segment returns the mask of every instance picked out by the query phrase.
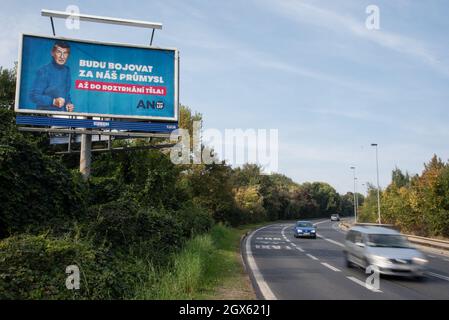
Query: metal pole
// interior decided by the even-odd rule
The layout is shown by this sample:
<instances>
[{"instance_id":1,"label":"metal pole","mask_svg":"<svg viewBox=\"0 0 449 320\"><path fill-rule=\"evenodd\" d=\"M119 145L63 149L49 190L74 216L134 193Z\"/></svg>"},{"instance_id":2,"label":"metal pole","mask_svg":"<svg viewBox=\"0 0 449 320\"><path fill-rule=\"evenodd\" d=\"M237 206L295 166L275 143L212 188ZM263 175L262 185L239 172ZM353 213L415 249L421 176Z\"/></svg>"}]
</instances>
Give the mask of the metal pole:
<instances>
[{"instance_id":1,"label":"metal pole","mask_svg":"<svg viewBox=\"0 0 449 320\"><path fill-rule=\"evenodd\" d=\"M356 180L355 171L355 167L351 167L349 168L353 170L354 178L354 214L355 224L357 221L357 213L356 196Z\"/></svg>"},{"instance_id":2,"label":"metal pole","mask_svg":"<svg viewBox=\"0 0 449 320\"><path fill-rule=\"evenodd\" d=\"M379 177L379 173L378 156L378 146L376 143L376 158L377 176L377 185L378 203L378 216L379 224L381 224L381 218L380 201L380 190Z\"/></svg>"},{"instance_id":3,"label":"metal pole","mask_svg":"<svg viewBox=\"0 0 449 320\"><path fill-rule=\"evenodd\" d=\"M53 21L53 17L50 17L51 23L52 28L53 36L56 36L55 31L54 22Z\"/></svg>"},{"instance_id":4,"label":"metal pole","mask_svg":"<svg viewBox=\"0 0 449 320\"><path fill-rule=\"evenodd\" d=\"M150 46L152 46L154 36L155 30L154 28L152 31L152 33L150 42Z\"/></svg>"},{"instance_id":5,"label":"metal pole","mask_svg":"<svg viewBox=\"0 0 449 320\"><path fill-rule=\"evenodd\" d=\"M357 178L355 178L355 199L356 209L356 213L355 218L357 222L358 206L358 202L357 187Z\"/></svg>"},{"instance_id":6,"label":"metal pole","mask_svg":"<svg viewBox=\"0 0 449 320\"><path fill-rule=\"evenodd\" d=\"M82 134L81 137L80 163L80 172L85 180L88 180L90 176L91 164L91 154L92 136L89 134Z\"/></svg>"}]
</instances>

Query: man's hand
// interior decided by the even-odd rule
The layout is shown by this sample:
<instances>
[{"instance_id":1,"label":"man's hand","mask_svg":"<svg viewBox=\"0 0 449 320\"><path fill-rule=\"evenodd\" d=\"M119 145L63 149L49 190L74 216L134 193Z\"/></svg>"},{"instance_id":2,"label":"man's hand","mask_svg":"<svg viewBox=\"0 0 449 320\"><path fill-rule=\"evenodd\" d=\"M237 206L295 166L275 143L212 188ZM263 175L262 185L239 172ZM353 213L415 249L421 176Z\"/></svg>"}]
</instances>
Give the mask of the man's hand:
<instances>
[{"instance_id":1,"label":"man's hand","mask_svg":"<svg viewBox=\"0 0 449 320\"><path fill-rule=\"evenodd\" d=\"M66 106L67 111L69 112L73 112L74 110L74 105L72 103L68 103Z\"/></svg>"},{"instance_id":2,"label":"man's hand","mask_svg":"<svg viewBox=\"0 0 449 320\"><path fill-rule=\"evenodd\" d=\"M59 108L62 108L63 107L65 103L65 99L60 97L61 98L55 98L53 101L53 105Z\"/></svg>"}]
</instances>

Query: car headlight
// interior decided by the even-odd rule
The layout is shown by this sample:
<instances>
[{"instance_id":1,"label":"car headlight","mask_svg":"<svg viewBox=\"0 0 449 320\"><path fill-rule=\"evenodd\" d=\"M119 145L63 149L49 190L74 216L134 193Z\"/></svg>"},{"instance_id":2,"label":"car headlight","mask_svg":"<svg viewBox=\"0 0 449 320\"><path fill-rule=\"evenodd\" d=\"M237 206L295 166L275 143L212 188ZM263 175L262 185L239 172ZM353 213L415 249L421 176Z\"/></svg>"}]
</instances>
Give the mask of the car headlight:
<instances>
[{"instance_id":1,"label":"car headlight","mask_svg":"<svg viewBox=\"0 0 449 320\"><path fill-rule=\"evenodd\" d=\"M297 229L298 234L299 233L302 233L304 231L301 229Z\"/></svg>"},{"instance_id":2,"label":"car headlight","mask_svg":"<svg viewBox=\"0 0 449 320\"><path fill-rule=\"evenodd\" d=\"M315 230L311 230L312 233L315 233L317 231Z\"/></svg>"},{"instance_id":3,"label":"car headlight","mask_svg":"<svg viewBox=\"0 0 449 320\"><path fill-rule=\"evenodd\" d=\"M372 257L371 255L371 259L374 264L391 264L391 262L389 258L387 258L380 256L373 255Z\"/></svg>"},{"instance_id":4,"label":"car headlight","mask_svg":"<svg viewBox=\"0 0 449 320\"><path fill-rule=\"evenodd\" d=\"M412 259L414 263L421 265L427 264L428 262L429 261L423 258L415 257Z\"/></svg>"}]
</instances>

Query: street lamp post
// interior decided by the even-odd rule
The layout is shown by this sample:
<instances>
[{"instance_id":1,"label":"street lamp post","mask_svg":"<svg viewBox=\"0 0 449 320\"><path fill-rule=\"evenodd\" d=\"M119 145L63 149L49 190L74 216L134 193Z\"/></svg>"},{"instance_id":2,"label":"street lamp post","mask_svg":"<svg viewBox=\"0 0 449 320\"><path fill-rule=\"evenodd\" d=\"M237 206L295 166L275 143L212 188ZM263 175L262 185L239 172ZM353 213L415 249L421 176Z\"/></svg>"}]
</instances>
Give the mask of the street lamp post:
<instances>
[{"instance_id":1,"label":"street lamp post","mask_svg":"<svg viewBox=\"0 0 449 320\"><path fill-rule=\"evenodd\" d=\"M357 169L353 166L351 166L350 169L353 170L354 178L354 213L355 223L357 223L357 204L356 187L356 182L355 169Z\"/></svg>"},{"instance_id":2,"label":"street lamp post","mask_svg":"<svg viewBox=\"0 0 449 320\"><path fill-rule=\"evenodd\" d=\"M380 202L380 192L379 177L379 173L378 156L378 144L374 143L373 143L370 145L376 147L376 159L377 177L377 186L378 204L378 223L381 224L381 219Z\"/></svg>"}]
</instances>

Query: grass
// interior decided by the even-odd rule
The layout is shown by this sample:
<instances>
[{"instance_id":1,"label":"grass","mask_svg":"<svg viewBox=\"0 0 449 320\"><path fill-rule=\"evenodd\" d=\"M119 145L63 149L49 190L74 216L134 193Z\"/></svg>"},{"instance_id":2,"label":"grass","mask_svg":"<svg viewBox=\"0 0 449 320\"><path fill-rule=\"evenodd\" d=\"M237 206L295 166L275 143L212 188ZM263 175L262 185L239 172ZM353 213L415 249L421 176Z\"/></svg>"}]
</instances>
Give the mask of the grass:
<instances>
[{"instance_id":1,"label":"grass","mask_svg":"<svg viewBox=\"0 0 449 320\"><path fill-rule=\"evenodd\" d=\"M239 300L251 300L256 299L251 283L243 268L240 252L240 240L242 235L260 225L249 225L238 228L229 228L219 224L214 226L208 234L198 236L187 242L182 251L172 256L172 262L168 268L157 270L150 268L146 271L147 279L138 285L135 299L147 299L156 300L161 299L172 300L211 300L215 299L224 300L234 299Z\"/></svg>"}]
</instances>

